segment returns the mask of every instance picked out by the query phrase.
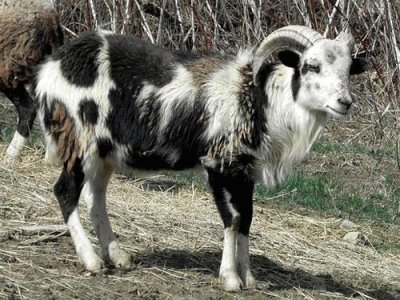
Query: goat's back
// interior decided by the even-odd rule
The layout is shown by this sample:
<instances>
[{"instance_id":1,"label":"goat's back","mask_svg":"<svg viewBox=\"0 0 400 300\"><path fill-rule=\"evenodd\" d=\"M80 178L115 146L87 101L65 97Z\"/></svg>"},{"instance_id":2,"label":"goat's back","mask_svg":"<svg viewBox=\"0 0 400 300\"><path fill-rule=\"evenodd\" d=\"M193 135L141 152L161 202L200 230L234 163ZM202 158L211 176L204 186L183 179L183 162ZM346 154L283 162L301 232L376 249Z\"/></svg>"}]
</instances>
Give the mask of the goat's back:
<instances>
[{"instance_id":1,"label":"goat's back","mask_svg":"<svg viewBox=\"0 0 400 300\"><path fill-rule=\"evenodd\" d=\"M194 55L185 55L164 49L140 40L124 36L106 33L89 33L64 46L49 60L42 65L38 73L35 85L36 93L40 101L44 129L54 145L57 156L65 162L86 155L95 154L102 158L108 158L126 166L147 169L168 168L179 169L194 166L198 161L199 157L205 154L208 146L206 132L208 114L199 83L194 83L192 73L183 64L202 59Z\"/></svg>"}]
</instances>

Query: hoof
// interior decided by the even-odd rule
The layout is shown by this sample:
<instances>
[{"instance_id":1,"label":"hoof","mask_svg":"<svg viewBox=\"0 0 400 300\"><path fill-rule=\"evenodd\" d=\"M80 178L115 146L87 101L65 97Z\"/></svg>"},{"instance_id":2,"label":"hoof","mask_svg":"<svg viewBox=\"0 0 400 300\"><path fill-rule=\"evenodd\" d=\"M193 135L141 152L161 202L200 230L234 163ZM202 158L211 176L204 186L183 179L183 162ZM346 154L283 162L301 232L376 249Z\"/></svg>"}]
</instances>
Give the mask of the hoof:
<instances>
[{"instance_id":1,"label":"hoof","mask_svg":"<svg viewBox=\"0 0 400 300\"><path fill-rule=\"evenodd\" d=\"M118 250L117 253L113 253L112 257L110 257L113 264L114 264L115 268L123 270L130 270L134 268L135 266L131 255L122 250Z\"/></svg>"},{"instance_id":2,"label":"hoof","mask_svg":"<svg viewBox=\"0 0 400 300\"><path fill-rule=\"evenodd\" d=\"M243 285L242 281L238 275L232 272L233 273L226 273L220 276L221 282L222 280L223 289L228 292L237 292L241 290L241 288Z\"/></svg>"},{"instance_id":3,"label":"hoof","mask_svg":"<svg viewBox=\"0 0 400 300\"><path fill-rule=\"evenodd\" d=\"M243 284L244 282L243 287L245 289L255 289L256 287L256 281L252 274L250 273L245 276L245 278L242 278Z\"/></svg>"},{"instance_id":4,"label":"hoof","mask_svg":"<svg viewBox=\"0 0 400 300\"><path fill-rule=\"evenodd\" d=\"M85 262L85 266L88 271L95 273L99 272L104 266L104 262L101 260L99 256L96 255L89 260Z\"/></svg>"}]
</instances>

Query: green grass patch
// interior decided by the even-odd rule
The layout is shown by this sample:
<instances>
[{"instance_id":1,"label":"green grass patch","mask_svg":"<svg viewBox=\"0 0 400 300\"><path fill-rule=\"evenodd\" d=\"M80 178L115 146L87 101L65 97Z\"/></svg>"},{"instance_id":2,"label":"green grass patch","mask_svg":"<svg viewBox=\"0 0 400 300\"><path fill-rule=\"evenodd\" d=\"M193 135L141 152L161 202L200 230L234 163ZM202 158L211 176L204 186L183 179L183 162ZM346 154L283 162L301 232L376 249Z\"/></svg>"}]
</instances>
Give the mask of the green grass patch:
<instances>
[{"instance_id":1,"label":"green grass patch","mask_svg":"<svg viewBox=\"0 0 400 300\"><path fill-rule=\"evenodd\" d=\"M186 171L175 172L171 171L171 172L166 171L166 175L170 177L175 180L181 184L185 186L191 186L193 185L201 189L206 189L208 188L206 180L203 179L198 172L190 170L184 170Z\"/></svg>"},{"instance_id":2,"label":"green grass patch","mask_svg":"<svg viewBox=\"0 0 400 300\"><path fill-rule=\"evenodd\" d=\"M37 148L41 147L43 143L42 142L43 136L41 131L39 130L33 130L30 135L26 146L30 148ZM0 142L2 143L9 144L12 140L15 132L15 128L10 127L6 127L2 129L0 133Z\"/></svg>"},{"instance_id":3,"label":"green grass patch","mask_svg":"<svg viewBox=\"0 0 400 300\"><path fill-rule=\"evenodd\" d=\"M379 251L381 252L385 252L389 251L396 252L396 253L400 252L400 244L397 242L381 242L377 243L373 243L374 248Z\"/></svg>"},{"instance_id":4,"label":"green grass patch","mask_svg":"<svg viewBox=\"0 0 400 300\"><path fill-rule=\"evenodd\" d=\"M317 140L313 146L312 149L313 152L321 154L344 153L360 154L369 155L375 159L379 159L384 156L388 156L392 158L396 158L396 145L393 144L382 147L374 147L361 144L357 143L341 143L322 138Z\"/></svg>"},{"instance_id":5,"label":"green grass patch","mask_svg":"<svg viewBox=\"0 0 400 300\"><path fill-rule=\"evenodd\" d=\"M390 190L390 195L372 194L366 198L362 198L355 188L352 192L344 192L338 183L321 177L308 177L301 173L288 178L283 184L272 189L268 189L262 185L257 185L255 195L259 200L288 205L295 205L343 217L354 218L367 218L387 222L391 222L395 216L396 210L395 205L396 201L394 201L400 192L399 188Z\"/></svg>"},{"instance_id":6,"label":"green grass patch","mask_svg":"<svg viewBox=\"0 0 400 300\"><path fill-rule=\"evenodd\" d=\"M10 143L13 137L15 131L16 130L10 127L4 127L6 128L2 128L0 134L0 141L4 143Z\"/></svg>"},{"instance_id":7,"label":"green grass patch","mask_svg":"<svg viewBox=\"0 0 400 300\"><path fill-rule=\"evenodd\" d=\"M351 191L344 192L339 183L329 178L308 175L301 173L290 177L282 184L270 189L261 184L257 184L255 190L255 197L257 200L287 206L297 206L329 214L340 217L355 218L364 218L386 222L391 222L400 223L395 217L397 211L396 204L400 198L400 189L396 186L393 178L388 177L385 183L386 187L385 194L379 193L372 193L365 197L361 197L360 192L356 187ZM208 190L207 182L195 171L186 171L178 173L168 172L167 176L185 187L190 187L194 185L197 189Z\"/></svg>"}]
</instances>

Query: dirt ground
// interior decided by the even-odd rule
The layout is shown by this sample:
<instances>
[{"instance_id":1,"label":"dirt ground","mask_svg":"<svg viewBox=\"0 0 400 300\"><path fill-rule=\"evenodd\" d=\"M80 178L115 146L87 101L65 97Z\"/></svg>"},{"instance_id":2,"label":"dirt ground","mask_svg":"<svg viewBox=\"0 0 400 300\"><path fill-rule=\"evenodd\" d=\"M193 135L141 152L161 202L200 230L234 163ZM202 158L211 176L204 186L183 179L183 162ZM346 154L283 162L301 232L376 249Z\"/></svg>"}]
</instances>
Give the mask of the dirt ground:
<instances>
[{"instance_id":1,"label":"dirt ground","mask_svg":"<svg viewBox=\"0 0 400 300\"><path fill-rule=\"evenodd\" d=\"M25 149L21 161L12 163L5 156L6 145L3 141L0 145L0 299L354 299L400 299L400 253L392 248L376 250L372 245L377 240L400 244L399 236L400 226L375 222L361 221L356 224L358 230L366 234L371 242L364 245L354 245L342 240L347 231L341 228L342 219L297 208L278 206L256 200L250 245L252 268L258 283L257 289L231 293L223 292L218 279L218 270L221 257L223 230L222 225L209 193L197 185L183 186L161 175L148 174L135 178L115 174L109 187L108 200L109 213L114 230L119 236L122 247L134 256L137 268L125 273L114 269L106 269L98 274L91 274L85 271L77 259L71 238L65 230L58 205L51 190L61 170L43 163L43 149L39 147ZM91 230L83 204L81 213L86 229ZM90 232L95 244L97 239Z\"/></svg>"}]
</instances>

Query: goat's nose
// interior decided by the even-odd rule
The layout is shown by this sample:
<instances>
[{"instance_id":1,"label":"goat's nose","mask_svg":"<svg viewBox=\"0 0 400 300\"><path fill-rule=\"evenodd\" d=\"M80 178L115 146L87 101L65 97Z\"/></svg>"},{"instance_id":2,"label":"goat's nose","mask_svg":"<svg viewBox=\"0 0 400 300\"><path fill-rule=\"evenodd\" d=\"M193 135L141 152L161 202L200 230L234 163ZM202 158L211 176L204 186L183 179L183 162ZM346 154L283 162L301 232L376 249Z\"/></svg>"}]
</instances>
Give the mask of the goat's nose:
<instances>
[{"instance_id":1,"label":"goat's nose","mask_svg":"<svg viewBox=\"0 0 400 300\"><path fill-rule=\"evenodd\" d=\"M343 98L339 98L338 101L338 102L344 106L348 109L351 107L352 103L352 99L347 97L341 97Z\"/></svg>"}]
</instances>

